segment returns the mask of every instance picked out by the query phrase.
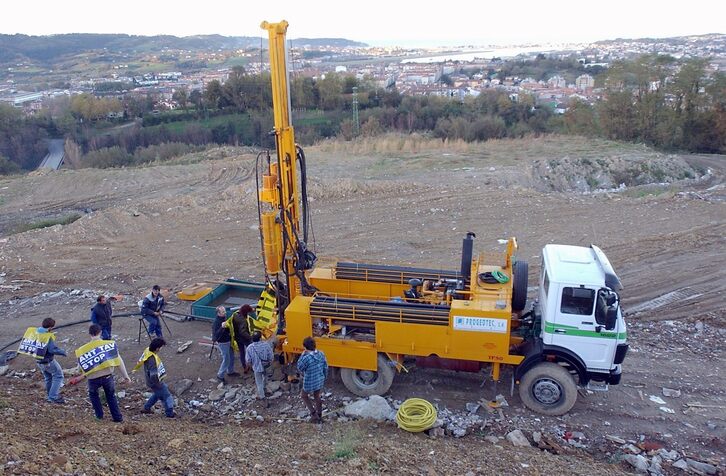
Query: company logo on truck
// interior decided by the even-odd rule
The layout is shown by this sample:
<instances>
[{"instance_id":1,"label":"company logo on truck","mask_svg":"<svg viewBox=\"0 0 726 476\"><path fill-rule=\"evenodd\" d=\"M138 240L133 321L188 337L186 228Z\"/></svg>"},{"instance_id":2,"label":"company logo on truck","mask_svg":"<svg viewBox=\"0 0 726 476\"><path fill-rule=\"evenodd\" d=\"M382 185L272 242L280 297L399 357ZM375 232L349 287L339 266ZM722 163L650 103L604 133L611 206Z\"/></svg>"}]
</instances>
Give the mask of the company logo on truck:
<instances>
[{"instance_id":1,"label":"company logo on truck","mask_svg":"<svg viewBox=\"0 0 726 476\"><path fill-rule=\"evenodd\" d=\"M459 330L484 332L507 333L507 319L485 318L462 316L454 316L454 329Z\"/></svg>"}]
</instances>

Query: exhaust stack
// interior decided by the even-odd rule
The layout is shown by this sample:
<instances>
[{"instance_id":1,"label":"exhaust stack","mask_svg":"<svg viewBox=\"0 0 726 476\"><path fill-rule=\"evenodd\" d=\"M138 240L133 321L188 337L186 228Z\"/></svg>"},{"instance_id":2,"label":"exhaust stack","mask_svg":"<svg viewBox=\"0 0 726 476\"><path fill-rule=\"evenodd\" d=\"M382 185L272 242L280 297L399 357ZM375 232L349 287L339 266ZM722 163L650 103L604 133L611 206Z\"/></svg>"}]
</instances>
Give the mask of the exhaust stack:
<instances>
[{"instance_id":1,"label":"exhaust stack","mask_svg":"<svg viewBox=\"0 0 726 476\"><path fill-rule=\"evenodd\" d=\"M467 232L467 236L463 239L462 248L461 269L460 271L462 276L465 281L469 281L470 277L472 261L473 245L473 240L476 235L472 232Z\"/></svg>"}]
</instances>

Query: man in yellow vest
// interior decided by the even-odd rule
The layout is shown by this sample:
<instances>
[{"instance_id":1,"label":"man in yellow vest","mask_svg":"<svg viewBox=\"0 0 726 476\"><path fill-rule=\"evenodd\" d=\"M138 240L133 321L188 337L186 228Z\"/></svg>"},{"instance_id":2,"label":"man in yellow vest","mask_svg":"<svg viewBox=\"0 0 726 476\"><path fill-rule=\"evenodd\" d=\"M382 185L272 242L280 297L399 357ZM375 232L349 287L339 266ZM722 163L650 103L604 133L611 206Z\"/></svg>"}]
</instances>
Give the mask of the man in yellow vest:
<instances>
[{"instance_id":1,"label":"man in yellow vest","mask_svg":"<svg viewBox=\"0 0 726 476\"><path fill-rule=\"evenodd\" d=\"M96 418L102 420L104 413L99 394L99 388L103 388L111 415L114 422L122 423L123 419L116 396L113 372L115 367L119 367L122 375L127 382L131 382L124 363L120 355L115 341L101 339L102 329L99 324L92 324L88 329L91 336L91 341L77 349L75 352L82 375L70 380L71 384L79 383L83 378L88 378L88 393Z\"/></svg>"},{"instance_id":2,"label":"man in yellow vest","mask_svg":"<svg viewBox=\"0 0 726 476\"><path fill-rule=\"evenodd\" d=\"M144 370L146 383L153 394L145 404L141 413L147 414L152 413L151 409L157 401L161 401L164 407L166 416L170 418L175 418L174 405L174 400L167 386L163 381L166 376L166 370L164 365L158 355L159 350L166 344L165 339L157 337L151 341L149 347L146 349L133 370L136 371L143 366Z\"/></svg>"},{"instance_id":3,"label":"man in yellow vest","mask_svg":"<svg viewBox=\"0 0 726 476\"><path fill-rule=\"evenodd\" d=\"M59 348L55 345L55 334L50 331L56 326L55 320L51 318L47 318L42 321L41 327L31 327L27 329L21 341L18 351L18 353L30 356L36 359L36 363L44 378L48 402L62 404L66 402L60 395L60 389L63 385L64 381L62 369L60 365L55 359L55 355L67 356L66 351Z\"/></svg>"}]
</instances>

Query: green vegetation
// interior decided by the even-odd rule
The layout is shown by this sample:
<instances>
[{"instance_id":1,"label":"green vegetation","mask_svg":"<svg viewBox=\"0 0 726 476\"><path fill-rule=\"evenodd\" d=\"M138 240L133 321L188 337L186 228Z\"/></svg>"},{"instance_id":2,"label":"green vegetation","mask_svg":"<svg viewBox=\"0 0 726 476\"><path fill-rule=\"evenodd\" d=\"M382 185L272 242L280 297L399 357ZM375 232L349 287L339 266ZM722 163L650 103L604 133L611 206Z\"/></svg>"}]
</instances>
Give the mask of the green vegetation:
<instances>
[{"instance_id":1,"label":"green vegetation","mask_svg":"<svg viewBox=\"0 0 726 476\"><path fill-rule=\"evenodd\" d=\"M558 75L566 79L568 83L573 83L576 77L585 74L596 76L604 70L599 66L587 67L579 62L575 56L564 59L549 57L543 54L539 54L534 60L517 60L504 63L499 71L490 71L489 76L496 74L496 77L516 77L525 78L529 77L539 81L541 80L546 81L553 76Z\"/></svg>"},{"instance_id":2,"label":"green vegetation","mask_svg":"<svg viewBox=\"0 0 726 476\"><path fill-rule=\"evenodd\" d=\"M360 431L354 427L349 429L339 435L338 441L335 442L332 455L329 459L343 459L343 460L352 458L356 456L356 449L360 444L361 436Z\"/></svg>"},{"instance_id":3,"label":"green vegetation","mask_svg":"<svg viewBox=\"0 0 726 476\"><path fill-rule=\"evenodd\" d=\"M81 218L81 215L77 213L66 215L61 217L46 219L40 221L27 223L20 226L13 232L20 233L32 230L45 228L57 225L68 225Z\"/></svg>"},{"instance_id":4,"label":"green vegetation","mask_svg":"<svg viewBox=\"0 0 726 476\"><path fill-rule=\"evenodd\" d=\"M536 137L556 133L648 145L659 149L726 154L726 74L708 72L706 60L694 59L679 61L667 56L644 56L634 61L619 61L597 78L605 89L604 99L594 105L574 100L565 114L559 115L522 91L516 98L504 90L486 89L478 96L461 100L435 96L403 96L394 89L384 89L356 77L330 73L323 78L297 77L290 82L291 102L297 141L305 146L337 135L346 140L375 137L383 133L416 134L451 145L461 141L469 143L509 138ZM224 144L275 147L269 134L273 124L270 105L272 101L269 74L248 75L242 66L235 66L224 83L212 80L201 90L176 89L172 98L180 108L172 111L158 111L159 97L126 95L122 101L83 94L52 104L53 108L28 117L8 105L0 105L0 175L34 168L46 151L46 137L66 137L66 147L79 149L71 165L113 167L168 160L167 152L180 146L165 146L160 150L148 149L169 144L186 144L192 148L213 144ZM500 70L489 75L546 76L555 72L581 73L582 65L571 59L557 60L540 56L532 61L503 63ZM664 170L624 170L621 183L636 185L640 176L665 177ZM607 147L593 152L588 144L579 156L592 158L582 164L588 166L608 153ZM353 89L357 88L360 124L354 124L352 109ZM116 91L129 85L109 82L102 89ZM176 61L176 56L169 54L152 61ZM146 60L137 64L137 72L152 64ZM593 177L588 182L591 186L598 181Z\"/></svg>"}]
</instances>

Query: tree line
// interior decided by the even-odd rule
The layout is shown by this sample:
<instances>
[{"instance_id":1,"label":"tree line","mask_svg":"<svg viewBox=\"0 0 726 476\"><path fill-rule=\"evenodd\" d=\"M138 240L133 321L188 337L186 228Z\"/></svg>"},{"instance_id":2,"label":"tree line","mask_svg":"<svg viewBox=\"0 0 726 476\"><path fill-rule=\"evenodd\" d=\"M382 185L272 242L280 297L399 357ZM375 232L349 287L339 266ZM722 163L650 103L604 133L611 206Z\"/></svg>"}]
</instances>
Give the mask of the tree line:
<instances>
[{"instance_id":1,"label":"tree line","mask_svg":"<svg viewBox=\"0 0 726 476\"><path fill-rule=\"evenodd\" d=\"M726 154L726 80L723 74L710 71L707 60L693 59L681 61L662 55L647 55L632 61L618 61L596 78L603 95L595 104L573 99L564 114L556 114L550 107L537 103L533 96L521 92L515 97L500 89L485 89L476 97L467 97L463 100L434 96L403 96L394 88L382 88L368 80L332 73L320 78L296 77L290 83L293 118L297 140L305 145L335 135L349 140L357 135L373 136L388 131L427 133L436 138L474 141L558 132L645 143L661 149ZM127 95L120 99L85 94L55 100L37 115L26 117L10 106L0 106L0 174L33 168L44 154L46 137L66 137L74 148L77 166L115 166L162 160L186 143L193 150L208 144L228 144L273 147L268 133L272 127L270 78L268 74L250 75L238 66L232 70L225 82L212 81L202 90L176 89L173 98L179 107L174 111L158 111L156 97ZM529 65L517 61L507 67L512 71L553 71L560 63L538 57ZM359 107L360 124L353 123L351 109L355 93ZM175 144L162 149L149 149L163 144ZM577 68L574 63L566 62L562 67Z\"/></svg>"}]
</instances>

